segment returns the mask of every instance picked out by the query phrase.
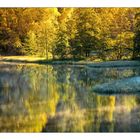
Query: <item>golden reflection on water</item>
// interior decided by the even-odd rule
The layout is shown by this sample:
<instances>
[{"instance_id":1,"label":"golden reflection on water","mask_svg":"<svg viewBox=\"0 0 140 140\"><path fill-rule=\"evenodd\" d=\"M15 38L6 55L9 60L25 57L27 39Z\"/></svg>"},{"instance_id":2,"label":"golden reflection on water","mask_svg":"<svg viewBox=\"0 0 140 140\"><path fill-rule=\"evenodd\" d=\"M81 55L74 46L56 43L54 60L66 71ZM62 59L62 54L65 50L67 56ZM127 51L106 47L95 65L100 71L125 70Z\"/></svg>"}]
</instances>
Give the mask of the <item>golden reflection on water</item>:
<instances>
[{"instance_id":1,"label":"golden reflection on water","mask_svg":"<svg viewBox=\"0 0 140 140\"><path fill-rule=\"evenodd\" d=\"M110 132L122 130L127 131L135 130L133 127L128 129L126 124L131 125L132 122L140 119L140 118L137 112L139 112L138 108L140 103L140 97L132 94L133 95L99 95L91 92L92 86L96 84L103 83L108 76L108 72L111 72L113 74L107 79L116 78L119 73L117 70L111 70L107 69L102 71L98 70L92 71L84 68L74 67L54 66L32 65L11 65L1 64L0 67L0 132L43 132L41 131L49 132L88 132L93 131L97 132L104 131ZM137 70L124 70L123 76L124 75L130 76L137 73ZM121 127L123 128L119 128L119 123L123 122ZM124 121L127 116L128 120Z\"/></svg>"}]
</instances>

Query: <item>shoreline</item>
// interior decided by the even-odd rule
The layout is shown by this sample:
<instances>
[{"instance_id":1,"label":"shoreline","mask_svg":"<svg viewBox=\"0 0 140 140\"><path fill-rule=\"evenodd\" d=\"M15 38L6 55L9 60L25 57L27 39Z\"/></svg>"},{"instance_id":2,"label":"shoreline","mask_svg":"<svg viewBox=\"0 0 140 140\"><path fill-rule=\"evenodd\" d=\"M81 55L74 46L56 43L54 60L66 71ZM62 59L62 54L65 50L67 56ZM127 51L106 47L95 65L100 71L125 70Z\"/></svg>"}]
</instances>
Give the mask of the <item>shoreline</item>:
<instances>
[{"instance_id":1,"label":"shoreline","mask_svg":"<svg viewBox=\"0 0 140 140\"><path fill-rule=\"evenodd\" d=\"M68 64L71 65L84 65L90 68L97 68L118 67L131 67L140 66L140 61L136 60L123 60L109 61L99 62L95 61L79 60L71 60L73 59L65 60L50 60L46 61L46 59L41 57L37 57L23 56L1 56L0 58L0 62L10 62L14 63L12 62L21 63L28 63L41 64L58 65Z\"/></svg>"}]
</instances>

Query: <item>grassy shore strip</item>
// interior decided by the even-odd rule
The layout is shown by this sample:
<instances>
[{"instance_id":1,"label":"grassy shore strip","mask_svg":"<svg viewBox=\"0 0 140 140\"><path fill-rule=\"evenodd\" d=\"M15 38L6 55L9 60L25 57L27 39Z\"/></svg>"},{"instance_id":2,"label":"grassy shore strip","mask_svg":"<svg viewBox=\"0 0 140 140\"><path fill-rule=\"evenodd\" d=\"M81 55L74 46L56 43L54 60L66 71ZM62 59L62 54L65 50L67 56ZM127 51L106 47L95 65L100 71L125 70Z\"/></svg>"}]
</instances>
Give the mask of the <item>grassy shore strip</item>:
<instances>
[{"instance_id":1,"label":"grassy shore strip","mask_svg":"<svg viewBox=\"0 0 140 140\"><path fill-rule=\"evenodd\" d=\"M56 65L56 64L60 65L62 64L79 65L85 65L92 68L92 67L94 68L111 67L127 67L140 66L140 61L128 60L130 61L126 60L114 61L103 62L87 61L78 59L76 60L71 59L55 60L48 60L47 62L46 58L41 57L27 56L1 56L0 59L1 62L8 62L25 63L30 63L45 64Z\"/></svg>"},{"instance_id":2,"label":"grassy shore strip","mask_svg":"<svg viewBox=\"0 0 140 140\"><path fill-rule=\"evenodd\" d=\"M1 62L9 62L24 63L30 63L45 64L49 64L53 65L60 64L69 64L82 65L86 65L87 63L90 64L88 63L93 63L93 62L77 59L74 60L72 59L55 60L46 60L46 58L39 57L27 56L1 56L0 59Z\"/></svg>"},{"instance_id":3,"label":"grassy shore strip","mask_svg":"<svg viewBox=\"0 0 140 140\"><path fill-rule=\"evenodd\" d=\"M86 65L89 67L97 68L106 67L131 67L140 66L140 61L132 60L127 61L129 60L121 60L119 61L111 61L105 62L95 63L91 64L91 63Z\"/></svg>"}]
</instances>

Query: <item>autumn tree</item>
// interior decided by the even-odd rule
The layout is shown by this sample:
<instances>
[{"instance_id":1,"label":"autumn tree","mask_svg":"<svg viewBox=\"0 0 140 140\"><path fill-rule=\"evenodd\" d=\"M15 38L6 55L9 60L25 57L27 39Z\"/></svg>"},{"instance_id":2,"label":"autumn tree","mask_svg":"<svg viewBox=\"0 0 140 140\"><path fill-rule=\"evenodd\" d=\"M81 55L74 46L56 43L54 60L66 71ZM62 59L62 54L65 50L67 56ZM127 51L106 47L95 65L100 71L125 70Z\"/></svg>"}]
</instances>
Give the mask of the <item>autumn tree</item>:
<instances>
[{"instance_id":1,"label":"autumn tree","mask_svg":"<svg viewBox=\"0 0 140 140\"><path fill-rule=\"evenodd\" d=\"M133 54L133 58L139 56L139 12L139 8L76 8L4 8L0 10L0 50L1 54L20 55L32 55L46 57L46 59L65 59L70 58L77 59L90 59L93 51L97 51L99 59L108 60L131 59Z\"/></svg>"},{"instance_id":2,"label":"autumn tree","mask_svg":"<svg viewBox=\"0 0 140 140\"><path fill-rule=\"evenodd\" d=\"M140 53L140 11L138 10L135 16L135 30L134 43L134 48L133 55L133 59L137 59L135 58L139 57Z\"/></svg>"}]
</instances>

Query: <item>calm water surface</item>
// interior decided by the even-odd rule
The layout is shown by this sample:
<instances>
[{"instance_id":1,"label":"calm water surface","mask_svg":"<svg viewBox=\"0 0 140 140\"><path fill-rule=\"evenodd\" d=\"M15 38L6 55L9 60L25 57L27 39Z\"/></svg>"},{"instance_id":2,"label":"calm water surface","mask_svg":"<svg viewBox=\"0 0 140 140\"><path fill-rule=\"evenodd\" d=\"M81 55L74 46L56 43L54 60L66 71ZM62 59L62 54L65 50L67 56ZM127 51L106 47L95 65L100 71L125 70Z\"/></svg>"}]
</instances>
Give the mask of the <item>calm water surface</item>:
<instances>
[{"instance_id":1,"label":"calm water surface","mask_svg":"<svg viewBox=\"0 0 140 140\"><path fill-rule=\"evenodd\" d=\"M16 64L0 63L0 131L3 132L140 132L140 95L134 93L130 94L120 94L110 95L106 94L102 95L98 93L93 93L92 89L95 85L105 83L117 79L121 79L126 77L130 77L140 75L140 68L88 68L83 66L65 65L58 65L54 66L42 65Z\"/></svg>"}]
</instances>

